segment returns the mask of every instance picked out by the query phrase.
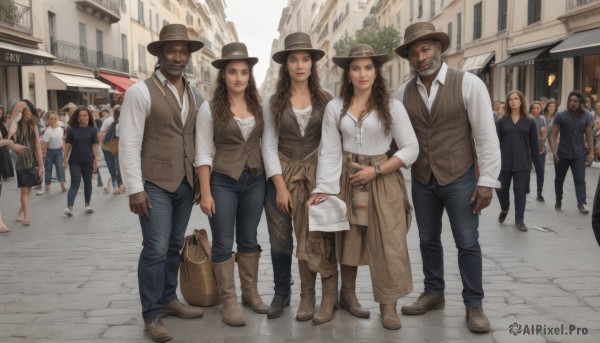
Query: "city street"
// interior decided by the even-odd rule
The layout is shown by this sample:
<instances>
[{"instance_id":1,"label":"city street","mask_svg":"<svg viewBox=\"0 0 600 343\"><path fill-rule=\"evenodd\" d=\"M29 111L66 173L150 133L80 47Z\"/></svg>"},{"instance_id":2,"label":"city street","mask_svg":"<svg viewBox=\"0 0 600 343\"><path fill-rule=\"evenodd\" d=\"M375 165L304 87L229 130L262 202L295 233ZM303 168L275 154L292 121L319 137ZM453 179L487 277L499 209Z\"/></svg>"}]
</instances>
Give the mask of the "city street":
<instances>
[{"instance_id":1,"label":"city street","mask_svg":"<svg viewBox=\"0 0 600 343\"><path fill-rule=\"evenodd\" d=\"M382 329L378 304L373 301L368 267L360 267L357 283L360 302L371 311L371 319L358 319L342 309L336 312L332 322L319 326L294 320L299 301L300 285L296 261L293 266L294 283L291 306L281 318L271 319L242 307L248 323L243 327L230 327L222 322L221 307L204 308L204 318L189 320L170 317L164 318L176 342L371 342L600 342L600 250L591 229L591 215L578 214L571 172L567 175L562 212L554 211L554 168L548 161L544 191L546 202L535 201L535 173L531 178L531 193L527 198L525 221L529 228L528 232L518 231L514 225L514 212L512 207L504 224L498 224L499 205L495 195L491 206L483 211L480 222L480 241L483 253L484 309L491 322L492 333L475 335L467 329L461 294L462 286L457 263L457 256L447 218L444 216L444 234L446 285L446 308L419 316L400 315L403 327L396 331ZM3 183L0 206L4 220L13 232L0 235L0 341L10 343L41 342L130 342L149 341L144 334L136 271L141 245L141 234L137 217L130 213L126 196L105 193L94 185L92 204L96 213L86 215L83 210L83 189L77 196L73 217L65 217L66 195L55 182L51 194L31 196L31 226L26 227L14 221L19 205L19 193L14 179ZM259 291L268 305L273 295L272 273L266 222L263 217L259 227L259 242L264 250L260 266ZM417 225L414 218L408 237L415 291L398 302L398 308L416 299L423 288ZM592 207L593 197L600 171L598 165L586 170L588 209ZM205 228L210 232L207 218L195 206L188 229ZM108 180L107 168L101 168L103 179ZM410 172L404 171L408 184L410 188ZM320 301L320 285L318 281L317 306Z\"/></svg>"}]
</instances>

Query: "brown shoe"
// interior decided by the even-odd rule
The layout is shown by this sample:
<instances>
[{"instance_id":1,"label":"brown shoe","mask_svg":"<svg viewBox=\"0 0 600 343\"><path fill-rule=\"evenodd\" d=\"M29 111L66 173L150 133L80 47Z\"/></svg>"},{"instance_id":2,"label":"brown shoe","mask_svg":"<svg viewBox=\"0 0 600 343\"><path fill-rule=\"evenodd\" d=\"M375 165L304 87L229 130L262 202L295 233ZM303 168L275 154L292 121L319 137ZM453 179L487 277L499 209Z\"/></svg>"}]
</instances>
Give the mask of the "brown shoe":
<instances>
[{"instance_id":1,"label":"brown shoe","mask_svg":"<svg viewBox=\"0 0 600 343\"><path fill-rule=\"evenodd\" d=\"M370 312L366 309L362 307L357 298L355 293L357 272L357 266L350 266L341 264L341 276L342 284L340 294L340 307L345 310L349 311L352 315L361 318L370 318Z\"/></svg>"},{"instance_id":2,"label":"brown shoe","mask_svg":"<svg viewBox=\"0 0 600 343\"><path fill-rule=\"evenodd\" d=\"M301 293L300 295L301 299L297 311L296 320L301 321L306 321L312 319L314 315L315 304L316 300L315 295L315 289L316 273L311 271L306 261L298 259L299 272L301 281L300 288L301 286Z\"/></svg>"},{"instance_id":3,"label":"brown shoe","mask_svg":"<svg viewBox=\"0 0 600 343\"><path fill-rule=\"evenodd\" d=\"M390 304L380 304L380 311L382 320L382 324L385 329L392 330L397 330L401 328L401 322L396 310L397 302L394 302Z\"/></svg>"},{"instance_id":4,"label":"brown shoe","mask_svg":"<svg viewBox=\"0 0 600 343\"><path fill-rule=\"evenodd\" d=\"M213 263L213 266L221 300L222 300L223 306L222 312L223 314L223 321L227 324L233 326L243 326L247 324L245 318L241 312L237 302L236 288L234 278L234 256L225 261L220 263Z\"/></svg>"},{"instance_id":5,"label":"brown shoe","mask_svg":"<svg viewBox=\"0 0 600 343\"><path fill-rule=\"evenodd\" d=\"M145 323L145 331L151 340L155 342L164 342L168 341L172 339L169 330L160 317Z\"/></svg>"},{"instance_id":6,"label":"brown shoe","mask_svg":"<svg viewBox=\"0 0 600 343\"><path fill-rule=\"evenodd\" d=\"M418 315L423 314L430 310L437 310L445 308L445 297L442 295L433 295L424 291L418 298L417 300L409 305L403 306L401 309L401 313L409 315Z\"/></svg>"},{"instance_id":7,"label":"brown shoe","mask_svg":"<svg viewBox=\"0 0 600 343\"><path fill-rule=\"evenodd\" d=\"M236 256L238 264L238 268L242 297L242 305L250 308L255 312L261 314L268 314L268 306L263 301L257 289L259 261L261 255L260 251L252 253L237 253Z\"/></svg>"},{"instance_id":8,"label":"brown shoe","mask_svg":"<svg viewBox=\"0 0 600 343\"><path fill-rule=\"evenodd\" d=\"M509 211L501 211L499 215L498 220L499 223L503 223L505 220L507 216L508 212Z\"/></svg>"},{"instance_id":9,"label":"brown shoe","mask_svg":"<svg viewBox=\"0 0 600 343\"><path fill-rule=\"evenodd\" d=\"M320 307L318 311L314 313L312 320L313 325L320 325L328 322L333 319L333 313L338 307L338 273L336 273L327 278L321 278L322 288L322 299Z\"/></svg>"},{"instance_id":10,"label":"brown shoe","mask_svg":"<svg viewBox=\"0 0 600 343\"><path fill-rule=\"evenodd\" d=\"M468 327L470 331L478 333L485 333L490 331L490 324L488 319L484 312L482 307L466 307L466 316L468 323Z\"/></svg>"},{"instance_id":11,"label":"brown shoe","mask_svg":"<svg viewBox=\"0 0 600 343\"><path fill-rule=\"evenodd\" d=\"M163 315L171 315L179 317L185 319L191 319L203 317L203 313L202 309L196 307L192 307L179 301L178 299L175 299L163 307Z\"/></svg>"},{"instance_id":12,"label":"brown shoe","mask_svg":"<svg viewBox=\"0 0 600 343\"><path fill-rule=\"evenodd\" d=\"M581 205L578 205L579 212L582 214L588 214L589 212L589 210L585 208L584 204L579 204Z\"/></svg>"},{"instance_id":13,"label":"brown shoe","mask_svg":"<svg viewBox=\"0 0 600 343\"><path fill-rule=\"evenodd\" d=\"M525 231L524 232L528 231L528 229L524 223L522 222L516 224L516 228L521 231Z\"/></svg>"}]
</instances>

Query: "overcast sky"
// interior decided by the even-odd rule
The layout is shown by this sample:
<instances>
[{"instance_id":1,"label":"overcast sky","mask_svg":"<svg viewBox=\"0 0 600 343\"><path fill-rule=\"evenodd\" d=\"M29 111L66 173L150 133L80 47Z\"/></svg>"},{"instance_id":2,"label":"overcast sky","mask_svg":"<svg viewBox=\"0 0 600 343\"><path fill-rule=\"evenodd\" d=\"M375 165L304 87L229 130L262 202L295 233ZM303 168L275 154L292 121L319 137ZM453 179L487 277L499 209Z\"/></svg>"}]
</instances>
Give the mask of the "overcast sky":
<instances>
[{"instance_id":1,"label":"overcast sky","mask_svg":"<svg viewBox=\"0 0 600 343\"><path fill-rule=\"evenodd\" d=\"M248 48L250 56L258 57L259 61L254 68L254 75L259 88L266 74L269 64L272 41L280 36L277 30L282 9L287 5L288 0L261 0L257 1L249 0L225 0L227 6L225 11L228 20L234 22L237 32L240 41L244 43Z\"/></svg>"}]
</instances>

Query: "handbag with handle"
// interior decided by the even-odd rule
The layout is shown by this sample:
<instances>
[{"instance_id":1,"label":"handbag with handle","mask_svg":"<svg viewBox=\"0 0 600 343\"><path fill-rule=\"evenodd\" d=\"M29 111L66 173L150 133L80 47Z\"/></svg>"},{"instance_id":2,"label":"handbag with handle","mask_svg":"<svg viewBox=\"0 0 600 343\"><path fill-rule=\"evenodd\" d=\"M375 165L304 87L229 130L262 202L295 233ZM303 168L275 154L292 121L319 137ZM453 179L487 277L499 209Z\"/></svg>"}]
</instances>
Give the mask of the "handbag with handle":
<instances>
[{"instance_id":1,"label":"handbag with handle","mask_svg":"<svg viewBox=\"0 0 600 343\"><path fill-rule=\"evenodd\" d=\"M189 304L199 306L208 307L216 305L220 303L218 289L212 265L211 254L212 249L205 229L195 229L193 234L186 236L182 253L182 260L180 266L180 286L181 292L184 298Z\"/></svg>"}]
</instances>

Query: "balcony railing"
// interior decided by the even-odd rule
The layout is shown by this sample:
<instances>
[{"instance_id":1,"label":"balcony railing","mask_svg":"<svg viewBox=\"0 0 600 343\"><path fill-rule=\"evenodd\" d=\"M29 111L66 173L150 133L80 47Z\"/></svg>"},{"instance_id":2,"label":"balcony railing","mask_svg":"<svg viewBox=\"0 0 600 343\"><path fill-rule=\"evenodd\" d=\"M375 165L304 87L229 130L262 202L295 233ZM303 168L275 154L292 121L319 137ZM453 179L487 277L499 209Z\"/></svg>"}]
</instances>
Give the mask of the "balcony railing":
<instances>
[{"instance_id":1,"label":"balcony railing","mask_svg":"<svg viewBox=\"0 0 600 343\"><path fill-rule=\"evenodd\" d=\"M32 16L31 7L20 4L15 3L11 0L0 0L0 23L1 25L10 27L16 30L30 34L34 33L33 32L32 23Z\"/></svg>"},{"instance_id":2,"label":"balcony railing","mask_svg":"<svg viewBox=\"0 0 600 343\"><path fill-rule=\"evenodd\" d=\"M51 53L56 56L58 60L75 64L83 65L94 68L103 68L122 72L129 73L129 61L126 59L101 52L89 49L79 45L64 41L57 41L51 44Z\"/></svg>"},{"instance_id":3,"label":"balcony railing","mask_svg":"<svg viewBox=\"0 0 600 343\"><path fill-rule=\"evenodd\" d=\"M567 0L567 11L569 11L577 9L577 8L585 6L592 3L600 2L600 0Z\"/></svg>"},{"instance_id":4,"label":"balcony railing","mask_svg":"<svg viewBox=\"0 0 600 343\"><path fill-rule=\"evenodd\" d=\"M91 15L93 15L112 24L120 21L120 12L121 4L120 0L76 0L77 7L81 10Z\"/></svg>"}]
</instances>

